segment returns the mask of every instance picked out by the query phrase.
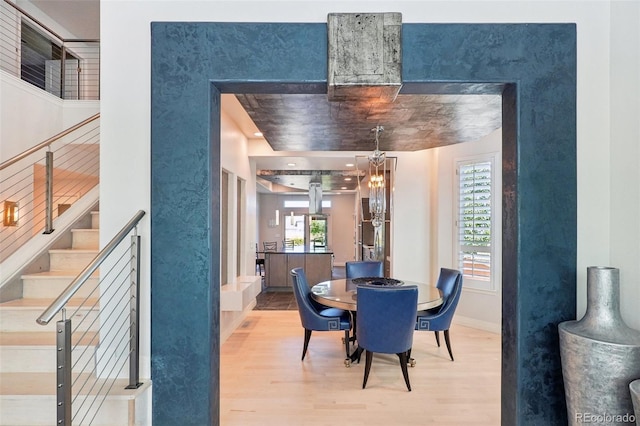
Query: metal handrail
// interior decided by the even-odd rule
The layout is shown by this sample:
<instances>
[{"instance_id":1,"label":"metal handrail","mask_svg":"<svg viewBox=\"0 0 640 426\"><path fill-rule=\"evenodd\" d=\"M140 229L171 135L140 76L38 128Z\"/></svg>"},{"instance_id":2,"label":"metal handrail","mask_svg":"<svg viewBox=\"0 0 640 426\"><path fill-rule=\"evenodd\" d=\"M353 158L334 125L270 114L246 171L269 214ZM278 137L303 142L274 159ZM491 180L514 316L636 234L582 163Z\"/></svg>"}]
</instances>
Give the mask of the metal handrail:
<instances>
[{"instance_id":1,"label":"metal handrail","mask_svg":"<svg viewBox=\"0 0 640 426\"><path fill-rule=\"evenodd\" d=\"M51 137L29 149L0 164L0 171L38 151L39 150L48 146L65 136L85 125L92 122L100 117L100 113L96 113L96 114L73 126Z\"/></svg>"},{"instance_id":2,"label":"metal handrail","mask_svg":"<svg viewBox=\"0 0 640 426\"><path fill-rule=\"evenodd\" d=\"M145 211L139 210L127 224L122 229L98 254L92 261L51 304L36 320L39 325L47 325L57 313L61 311L78 290L98 268L101 264L126 236L136 227L138 223L145 214Z\"/></svg>"},{"instance_id":3,"label":"metal handrail","mask_svg":"<svg viewBox=\"0 0 640 426\"><path fill-rule=\"evenodd\" d=\"M60 206L69 207L85 195L99 183L99 166L100 113L97 113L81 122L27 149L23 152L0 164L0 183L3 199L13 201L19 208L19 219L11 226L0 227L0 262L4 262L26 244L32 235L40 232L46 235L54 233L53 220L65 214L65 210L61 210ZM35 179L40 175L45 179Z\"/></svg>"}]
</instances>

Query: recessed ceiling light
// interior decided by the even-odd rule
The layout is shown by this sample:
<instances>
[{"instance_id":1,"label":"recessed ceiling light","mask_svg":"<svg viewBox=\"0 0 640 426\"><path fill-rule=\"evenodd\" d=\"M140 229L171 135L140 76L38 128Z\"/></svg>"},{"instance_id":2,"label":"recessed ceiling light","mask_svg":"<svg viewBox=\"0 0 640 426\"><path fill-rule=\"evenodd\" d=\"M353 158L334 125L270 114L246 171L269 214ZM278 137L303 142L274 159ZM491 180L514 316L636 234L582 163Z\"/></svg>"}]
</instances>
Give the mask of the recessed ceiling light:
<instances>
[{"instance_id":1,"label":"recessed ceiling light","mask_svg":"<svg viewBox=\"0 0 640 426\"><path fill-rule=\"evenodd\" d=\"M348 188L346 187L341 187L342 190L346 190Z\"/></svg>"},{"instance_id":2,"label":"recessed ceiling light","mask_svg":"<svg viewBox=\"0 0 640 426\"><path fill-rule=\"evenodd\" d=\"M352 180L351 177L346 177L345 176L344 181L351 181Z\"/></svg>"},{"instance_id":3,"label":"recessed ceiling light","mask_svg":"<svg viewBox=\"0 0 640 426\"><path fill-rule=\"evenodd\" d=\"M296 163L287 163L287 165L291 167L295 167L296 165Z\"/></svg>"},{"instance_id":4,"label":"recessed ceiling light","mask_svg":"<svg viewBox=\"0 0 640 426\"><path fill-rule=\"evenodd\" d=\"M355 165L352 163L347 163L346 166L348 167L352 167Z\"/></svg>"},{"instance_id":5,"label":"recessed ceiling light","mask_svg":"<svg viewBox=\"0 0 640 426\"><path fill-rule=\"evenodd\" d=\"M254 136L258 137L262 137L263 135L264 134L260 132L256 132L255 131Z\"/></svg>"}]
</instances>

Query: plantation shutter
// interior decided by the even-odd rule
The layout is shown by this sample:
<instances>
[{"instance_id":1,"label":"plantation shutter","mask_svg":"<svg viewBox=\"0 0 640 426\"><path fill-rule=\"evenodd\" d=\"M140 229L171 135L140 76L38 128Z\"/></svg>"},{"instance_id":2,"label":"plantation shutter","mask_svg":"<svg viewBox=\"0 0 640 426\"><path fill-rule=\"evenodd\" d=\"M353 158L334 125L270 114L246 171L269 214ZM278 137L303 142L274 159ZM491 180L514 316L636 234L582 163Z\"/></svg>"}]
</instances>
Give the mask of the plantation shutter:
<instances>
[{"instance_id":1,"label":"plantation shutter","mask_svg":"<svg viewBox=\"0 0 640 426\"><path fill-rule=\"evenodd\" d=\"M491 192L492 188L492 161L482 161L469 163L460 163L457 170L459 179L458 226L458 258L459 268L463 273L463 277L488 282L491 278L492 202Z\"/></svg>"}]
</instances>

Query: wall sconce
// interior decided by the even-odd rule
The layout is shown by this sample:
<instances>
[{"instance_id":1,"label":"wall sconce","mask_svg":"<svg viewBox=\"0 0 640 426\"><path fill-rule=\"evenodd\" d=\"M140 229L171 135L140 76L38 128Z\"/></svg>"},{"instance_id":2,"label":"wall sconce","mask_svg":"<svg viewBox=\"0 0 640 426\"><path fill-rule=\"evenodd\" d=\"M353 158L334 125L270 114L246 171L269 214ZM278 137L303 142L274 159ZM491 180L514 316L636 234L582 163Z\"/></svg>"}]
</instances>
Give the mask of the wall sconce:
<instances>
[{"instance_id":1,"label":"wall sconce","mask_svg":"<svg viewBox=\"0 0 640 426\"><path fill-rule=\"evenodd\" d=\"M268 228L278 228L276 227L280 226L280 210L276 209L276 214L274 219L269 219L269 221L266 225L270 227Z\"/></svg>"},{"instance_id":2,"label":"wall sconce","mask_svg":"<svg viewBox=\"0 0 640 426\"><path fill-rule=\"evenodd\" d=\"M268 227L270 228L274 228L279 226L279 211L277 208L275 211L275 218L273 219L269 219L268 223Z\"/></svg>"},{"instance_id":3,"label":"wall sconce","mask_svg":"<svg viewBox=\"0 0 640 426\"><path fill-rule=\"evenodd\" d=\"M9 201L4 201L3 225L8 226L17 226L18 222L19 214L19 207L17 202Z\"/></svg>"}]
</instances>

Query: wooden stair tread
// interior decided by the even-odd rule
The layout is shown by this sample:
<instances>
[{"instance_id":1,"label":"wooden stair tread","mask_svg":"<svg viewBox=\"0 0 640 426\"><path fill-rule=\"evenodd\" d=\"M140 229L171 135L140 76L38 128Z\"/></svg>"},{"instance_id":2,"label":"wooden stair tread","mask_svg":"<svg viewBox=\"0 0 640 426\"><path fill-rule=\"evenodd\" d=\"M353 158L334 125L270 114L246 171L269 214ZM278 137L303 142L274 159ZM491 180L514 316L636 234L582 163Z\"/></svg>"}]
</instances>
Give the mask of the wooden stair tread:
<instances>
[{"instance_id":1,"label":"wooden stair tread","mask_svg":"<svg viewBox=\"0 0 640 426\"><path fill-rule=\"evenodd\" d=\"M40 279L55 278L68 278L72 279L78 276L82 271L80 270L54 270L50 271L47 271L25 274L20 277L23 278ZM99 272L97 271L92 274L92 277L99 277Z\"/></svg>"},{"instance_id":2,"label":"wooden stair tread","mask_svg":"<svg viewBox=\"0 0 640 426\"><path fill-rule=\"evenodd\" d=\"M29 396L55 396L56 392L56 373L24 373L0 373L0 396L16 395ZM137 394L141 392L149 386L149 381L145 380L142 386L137 389L124 389L128 384L128 379L117 379L111 388L109 398L134 399ZM98 385L94 387L91 393L96 395L96 390L101 387ZM83 381L90 374L83 374L79 381ZM98 384L105 380L99 379Z\"/></svg>"},{"instance_id":3,"label":"wooden stair tread","mask_svg":"<svg viewBox=\"0 0 640 426\"><path fill-rule=\"evenodd\" d=\"M49 331L44 331L42 332L0 332L0 346L55 346L56 334ZM80 332L72 333L72 345L82 344L83 345L97 345L99 342L98 333L93 331L89 331L85 332Z\"/></svg>"},{"instance_id":4,"label":"wooden stair tread","mask_svg":"<svg viewBox=\"0 0 640 426\"><path fill-rule=\"evenodd\" d=\"M36 308L40 307L46 309L53 301L53 299L22 298L0 303L0 308L4 309L19 308ZM72 298L67 304L67 306L72 307L77 307L81 305L86 300L81 298L80 299ZM98 302L96 298L87 299L84 307L91 307Z\"/></svg>"},{"instance_id":5,"label":"wooden stair tread","mask_svg":"<svg viewBox=\"0 0 640 426\"><path fill-rule=\"evenodd\" d=\"M88 249L68 248L65 248L61 249L49 249L48 252L51 253L57 254L64 253L70 253L85 254L96 253L96 254L100 251L97 249Z\"/></svg>"}]
</instances>

